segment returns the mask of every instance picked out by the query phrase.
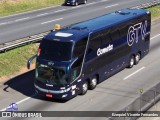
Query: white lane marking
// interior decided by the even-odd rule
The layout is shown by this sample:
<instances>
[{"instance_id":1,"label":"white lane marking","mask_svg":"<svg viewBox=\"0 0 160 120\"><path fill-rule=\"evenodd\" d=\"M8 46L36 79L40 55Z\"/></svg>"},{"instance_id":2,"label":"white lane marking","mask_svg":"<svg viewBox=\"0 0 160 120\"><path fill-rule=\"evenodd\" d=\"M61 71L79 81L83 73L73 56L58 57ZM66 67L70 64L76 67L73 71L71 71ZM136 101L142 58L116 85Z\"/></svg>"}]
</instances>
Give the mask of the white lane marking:
<instances>
[{"instance_id":1,"label":"white lane marking","mask_svg":"<svg viewBox=\"0 0 160 120\"><path fill-rule=\"evenodd\" d=\"M113 7L118 5L120 4L112 4L114 5L107 6L104 8L108 8Z\"/></svg>"},{"instance_id":2,"label":"white lane marking","mask_svg":"<svg viewBox=\"0 0 160 120\"><path fill-rule=\"evenodd\" d=\"M7 18L15 16L27 14L39 11L44 10L50 9L51 8L60 7L62 5L55 5L57 6L53 6L39 9L25 12L11 15L2 17L0 17L0 19L3 18Z\"/></svg>"},{"instance_id":3,"label":"white lane marking","mask_svg":"<svg viewBox=\"0 0 160 120\"><path fill-rule=\"evenodd\" d=\"M40 24L45 24L56 21L61 20L64 18L59 18L57 19L53 19L55 20L47 21Z\"/></svg>"},{"instance_id":4,"label":"white lane marking","mask_svg":"<svg viewBox=\"0 0 160 120\"><path fill-rule=\"evenodd\" d=\"M9 23L7 22L3 22L5 23L0 23L0 25L5 25Z\"/></svg>"},{"instance_id":5,"label":"white lane marking","mask_svg":"<svg viewBox=\"0 0 160 120\"><path fill-rule=\"evenodd\" d=\"M26 101L32 97L28 97L26 98L21 100L16 103L17 104L19 104L25 101Z\"/></svg>"},{"instance_id":6,"label":"white lane marking","mask_svg":"<svg viewBox=\"0 0 160 120\"><path fill-rule=\"evenodd\" d=\"M100 0L103 2L107 1L109 0Z\"/></svg>"},{"instance_id":7,"label":"white lane marking","mask_svg":"<svg viewBox=\"0 0 160 120\"><path fill-rule=\"evenodd\" d=\"M139 69L133 73L125 77L123 80L125 80L129 78L139 72L145 68L146 67L143 67Z\"/></svg>"},{"instance_id":8,"label":"white lane marking","mask_svg":"<svg viewBox=\"0 0 160 120\"><path fill-rule=\"evenodd\" d=\"M26 20L30 18L31 17L25 17L27 18L22 18L15 20L16 22Z\"/></svg>"},{"instance_id":9,"label":"white lane marking","mask_svg":"<svg viewBox=\"0 0 160 120\"><path fill-rule=\"evenodd\" d=\"M160 34L156 35L151 38L151 40L155 38L160 36Z\"/></svg>"},{"instance_id":10,"label":"white lane marking","mask_svg":"<svg viewBox=\"0 0 160 120\"><path fill-rule=\"evenodd\" d=\"M92 2L87 4L86 5L86 6L96 4L98 2Z\"/></svg>"},{"instance_id":11,"label":"white lane marking","mask_svg":"<svg viewBox=\"0 0 160 120\"><path fill-rule=\"evenodd\" d=\"M53 13L63 12L61 11L66 11L66 9L61 9L56 11Z\"/></svg>"},{"instance_id":12,"label":"white lane marking","mask_svg":"<svg viewBox=\"0 0 160 120\"><path fill-rule=\"evenodd\" d=\"M37 95L35 94L30 97L25 98L15 103L17 104L17 105L28 100L33 97ZM5 109L9 107L8 105L8 107L1 109L0 111L4 111L7 110Z\"/></svg>"},{"instance_id":13,"label":"white lane marking","mask_svg":"<svg viewBox=\"0 0 160 120\"><path fill-rule=\"evenodd\" d=\"M48 15L50 13L45 13L37 15L38 17Z\"/></svg>"},{"instance_id":14,"label":"white lane marking","mask_svg":"<svg viewBox=\"0 0 160 120\"><path fill-rule=\"evenodd\" d=\"M80 6L70 7L73 9L84 7L86 6L84 6L78 5Z\"/></svg>"}]
</instances>

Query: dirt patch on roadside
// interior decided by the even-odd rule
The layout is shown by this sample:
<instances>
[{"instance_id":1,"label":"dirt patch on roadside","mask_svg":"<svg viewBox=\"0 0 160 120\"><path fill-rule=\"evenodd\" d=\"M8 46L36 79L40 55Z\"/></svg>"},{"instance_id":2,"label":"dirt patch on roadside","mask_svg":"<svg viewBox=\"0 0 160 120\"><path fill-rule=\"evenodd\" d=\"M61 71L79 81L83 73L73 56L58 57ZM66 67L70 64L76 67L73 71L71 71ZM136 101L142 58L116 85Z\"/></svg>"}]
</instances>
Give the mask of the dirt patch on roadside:
<instances>
[{"instance_id":1,"label":"dirt patch on roadside","mask_svg":"<svg viewBox=\"0 0 160 120\"><path fill-rule=\"evenodd\" d=\"M23 0L4 0L0 1L0 3L4 3L9 4L10 3L11 4L15 4L25 1Z\"/></svg>"}]
</instances>

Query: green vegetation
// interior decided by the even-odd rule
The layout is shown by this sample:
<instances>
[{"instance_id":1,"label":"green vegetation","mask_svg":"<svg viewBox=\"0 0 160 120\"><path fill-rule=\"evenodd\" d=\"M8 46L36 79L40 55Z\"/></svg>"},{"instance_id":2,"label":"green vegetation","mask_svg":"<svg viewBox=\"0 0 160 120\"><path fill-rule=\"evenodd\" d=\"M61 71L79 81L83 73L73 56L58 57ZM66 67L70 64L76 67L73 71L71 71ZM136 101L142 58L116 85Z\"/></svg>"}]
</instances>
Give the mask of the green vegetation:
<instances>
[{"instance_id":1,"label":"green vegetation","mask_svg":"<svg viewBox=\"0 0 160 120\"><path fill-rule=\"evenodd\" d=\"M1 53L0 56L0 79L2 76L11 75L23 69L21 68L26 68L27 60L32 56L36 54L38 46L38 44L32 44L24 46L8 51L5 53Z\"/></svg>"},{"instance_id":2,"label":"green vegetation","mask_svg":"<svg viewBox=\"0 0 160 120\"><path fill-rule=\"evenodd\" d=\"M5 53L0 53L0 79L2 76L6 76L14 74L17 72L18 72L24 68L26 68L27 61L31 56L36 54L38 48L38 44L34 44L36 43L24 46L8 51ZM149 8L148 8L152 13L152 19L155 19L160 17L160 5L157 5L157 6ZM43 1L57 1L55 0L40 0ZM33 0L31 1L35 1L37 0ZM27 0L30 1L32 0ZM24 70L23 72L25 72Z\"/></svg>"},{"instance_id":3,"label":"green vegetation","mask_svg":"<svg viewBox=\"0 0 160 120\"><path fill-rule=\"evenodd\" d=\"M150 9L151 13L152 20L157 19L155 18L160 18L160 5L156 5L156 6L148 8L149 11Z\"/></svg>"},{"instance_id":4,"label":"green vegetation","mask_svg":"<svg viewBox=\"0 0 160 120\"><path fill-rule=\"evenodd\" d=\"M47 7L51 6L58 5L62 4L64 1L65 0L0 0L0 16L4 16L12 14L20 13L22 12L29 11L33 10Z\"/></svg>"}]
</instances>

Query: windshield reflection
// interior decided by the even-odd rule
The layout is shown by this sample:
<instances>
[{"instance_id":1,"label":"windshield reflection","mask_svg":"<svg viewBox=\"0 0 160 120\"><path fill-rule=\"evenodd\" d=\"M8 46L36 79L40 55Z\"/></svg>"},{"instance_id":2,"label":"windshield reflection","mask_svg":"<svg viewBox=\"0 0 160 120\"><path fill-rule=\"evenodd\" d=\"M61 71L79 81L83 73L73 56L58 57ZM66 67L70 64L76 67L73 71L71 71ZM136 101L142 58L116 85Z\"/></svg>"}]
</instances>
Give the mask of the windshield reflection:
<instances>
[{"instance_id":1,"label":"windshield reflection","mask_svg":"<svg viewBox=\"0 0 160 120\"><path fill-rule=\"evenodd\" d=\"M57 85L61 85L68 84L68 81L66 71L66 67L55 67L41 64L37 64L36 71L36 77L37 79L42 81L45 82L49 81L50 84Z\"/></svg>"}]
</instances>

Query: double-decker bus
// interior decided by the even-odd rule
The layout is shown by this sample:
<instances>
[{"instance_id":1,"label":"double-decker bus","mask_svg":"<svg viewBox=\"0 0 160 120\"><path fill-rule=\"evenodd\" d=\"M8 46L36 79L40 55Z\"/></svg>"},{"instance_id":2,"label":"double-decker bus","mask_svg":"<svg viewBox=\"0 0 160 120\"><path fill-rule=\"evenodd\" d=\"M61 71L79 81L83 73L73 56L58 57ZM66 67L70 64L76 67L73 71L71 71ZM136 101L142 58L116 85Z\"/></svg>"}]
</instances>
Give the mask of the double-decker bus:
<instances>
[{"instance_id":1,"label":"double-decker bus","mask_svg":"<svg viewBox=\"0 0 160 120\"><path fill-rule=\"evenodd\" d=\"M34 84L36 93L48 97L58 99L68 100L79 94L86 95L87 90L96 88L97 84L105 80L109 77L121 70L127 67L131 68L139 62L149 51L150 38L151 20L151 15L148 10L138 9L124 9L92 19L86 21L71 25L61 29L53 31L46 35L42 40L39 47L37 55L30 58L28 62L28 69L31 62L36 57L35 79Z\"/></svg>"}]
</instances>

